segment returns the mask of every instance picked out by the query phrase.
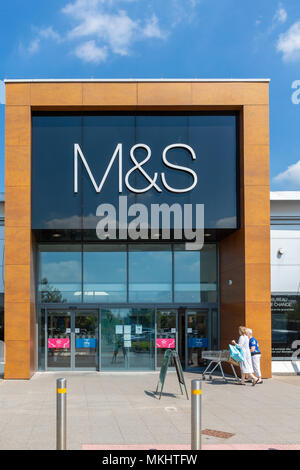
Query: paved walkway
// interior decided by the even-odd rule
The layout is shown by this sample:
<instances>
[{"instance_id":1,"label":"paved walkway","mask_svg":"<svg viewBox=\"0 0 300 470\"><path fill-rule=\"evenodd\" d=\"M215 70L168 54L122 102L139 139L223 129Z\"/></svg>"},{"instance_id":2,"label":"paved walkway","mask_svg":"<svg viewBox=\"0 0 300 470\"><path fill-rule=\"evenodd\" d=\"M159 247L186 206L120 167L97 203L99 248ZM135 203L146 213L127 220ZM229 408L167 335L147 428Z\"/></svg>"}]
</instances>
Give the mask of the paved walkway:
<instances>
[{"instance_id":1,"label":"paved walkway","mask_svg":"<svg viewBox=\"0 0 300 470\"><path fill-rule=\"evenodd\" d=\"M145 373L103 374L78 372L61 374L55 373L38 373L29 381L0 381L0 449L55 449L56 389L56 377L63 376L67 378L68 388L68 449L81 449L91 445L101 445L107 448L136 445L140 448L165 448L188 449L190 442L190 402L180 395L176 374L168 371L163 398L159 400L154 394L158 377L157 373ZM203 429L207 429L235 434L228 439L207 436L203 436L203 446L224 446L234 448L264 446L264 448L277 448L279 444L287 446L283 448L300 448L300 377L277 377L255 387L248 385L244 387L231 383L225 384L220 380L203 383ZM189 391L191 381L196 375L186 373L185 377Z\"/></svg>"}]
</instances>

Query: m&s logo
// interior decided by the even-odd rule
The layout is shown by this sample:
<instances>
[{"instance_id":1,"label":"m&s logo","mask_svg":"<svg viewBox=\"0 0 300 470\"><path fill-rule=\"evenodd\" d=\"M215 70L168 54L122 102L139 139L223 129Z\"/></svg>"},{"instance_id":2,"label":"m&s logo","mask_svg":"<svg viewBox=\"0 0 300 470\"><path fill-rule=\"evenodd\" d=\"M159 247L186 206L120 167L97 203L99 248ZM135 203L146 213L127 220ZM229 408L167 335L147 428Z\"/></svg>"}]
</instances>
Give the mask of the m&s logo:
<instances>
[{"instance_id":1,"label":"m&s logo","mask_svg":"<svg viewBox=\"0 0 300 470\"><path fill-rule=\"evenodd\" d=\"M175 188L168 183L166 176L163 171L160 175L160 180L157 171L152 175L148 174L143 167L150 159L152 153L150 147L145 144L140 143L133 146L130 151L130 158L133 164L132 168L127 172L124 179L125 185L132 193L144 193L153 188L161 194L163 187L170 192L177 193L185 193L191 191L197 185L198 179L197 175L195 171L187 167L170 162L168 158L168 153L175 149L184 149L187 154L192 160L196 160L196 154L192 147L186 144L180 143L170 145L165 148L162 153L162 160L165 167L178 171L190 174L193 178L193 182L189 187L181 188ZM118 189L121 194L123 190L123 146L121 142L117 145L99 185L96 182L81 148L77 142L74 146L74 193L78 193L78 160L80 159L85 168L87 173L96 192L100 193L115 160L118 161L119 174L118 179ZM139 171L147 182L145 187L141 189L135 188L130 182L130 177L135 171ZM140 163L136 160L135 153L138 149L142 149L145 153L145 157Z\"/></svg>"}]
</instances>

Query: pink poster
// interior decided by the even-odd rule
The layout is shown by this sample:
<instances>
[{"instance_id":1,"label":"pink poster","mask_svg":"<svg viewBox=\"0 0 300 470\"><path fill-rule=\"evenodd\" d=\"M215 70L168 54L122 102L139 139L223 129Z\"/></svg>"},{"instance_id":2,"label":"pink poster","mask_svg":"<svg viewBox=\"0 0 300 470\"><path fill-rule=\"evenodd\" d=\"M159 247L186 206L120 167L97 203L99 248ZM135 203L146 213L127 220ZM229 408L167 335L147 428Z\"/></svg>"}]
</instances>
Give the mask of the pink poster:
<instances>
[{"instance_id":1,"label":"pink poster","mask_svg":"<svg viewBox=\"0 0 300 470\"><path fill-rule=\"evenodd\" d=\"M159 348L174 349L175 347L175 338L157 338L156 343L156 347Z\"/></svg>"},{"instance_id":2,"label":"pink poster","mask_svg":"<svg viewBox=\"0 0 300 470\"><path fill-rule=\"evenodd\" d=\"M48 341L48 349L57 348L62 349L66 349L70 348L70 339L68 338L49 338Z\"/></svg>"}]
</instances>

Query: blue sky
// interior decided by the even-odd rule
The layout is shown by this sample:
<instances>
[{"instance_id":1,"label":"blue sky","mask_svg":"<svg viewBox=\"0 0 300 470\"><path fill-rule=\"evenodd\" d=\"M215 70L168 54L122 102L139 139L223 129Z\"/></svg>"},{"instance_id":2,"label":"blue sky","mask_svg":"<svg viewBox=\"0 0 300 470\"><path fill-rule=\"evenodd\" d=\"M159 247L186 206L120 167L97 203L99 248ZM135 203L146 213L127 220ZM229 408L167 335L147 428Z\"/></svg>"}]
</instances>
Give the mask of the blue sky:
<instances>
[{"instance_id":1,"label":"blue sky","mask_svg":"<svg viewBox=\"0 0 300 470\"><path fill-rule=\"evenodd\" d=\"M9 78L270 78L271 174L271 189L276 190L300 190L300 0L287 0L280 2L272 0L131 0L11 0L0 2L1 34L0 67L0 79ZM0 191L4 191L4 105L0 105Z\"/></svg>"}]
</instances>

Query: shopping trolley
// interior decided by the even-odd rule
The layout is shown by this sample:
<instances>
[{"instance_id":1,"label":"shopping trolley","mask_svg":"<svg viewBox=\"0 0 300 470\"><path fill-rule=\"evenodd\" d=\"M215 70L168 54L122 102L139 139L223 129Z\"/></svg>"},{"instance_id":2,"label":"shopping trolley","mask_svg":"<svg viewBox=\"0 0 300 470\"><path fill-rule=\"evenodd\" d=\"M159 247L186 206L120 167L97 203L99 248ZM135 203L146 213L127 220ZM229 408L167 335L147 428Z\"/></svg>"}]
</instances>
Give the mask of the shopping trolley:
<instances>
[{"instance_id":1,"label":"shopping trolley","mask_svg":"<svg viewBox=\"0 0 300 470\"><path fill-rule=\"evenodd\" d=\"M202 358L210 361L209 364L205 370L202 375L202 379L205 380L205 375L209 375L209 379L212 380L212 375L215 370L219 367L221 371L222 375L224 381L227 382L227 379L225 377L222 365L222 362L226 362L230 363L236 381L240 381L236 373L235 369L233 365L230 361L230 354L228 350L222 350L220 351L202 351ZM210 371L211 365L213 367Z\"/></svg>"}]
</instances>

